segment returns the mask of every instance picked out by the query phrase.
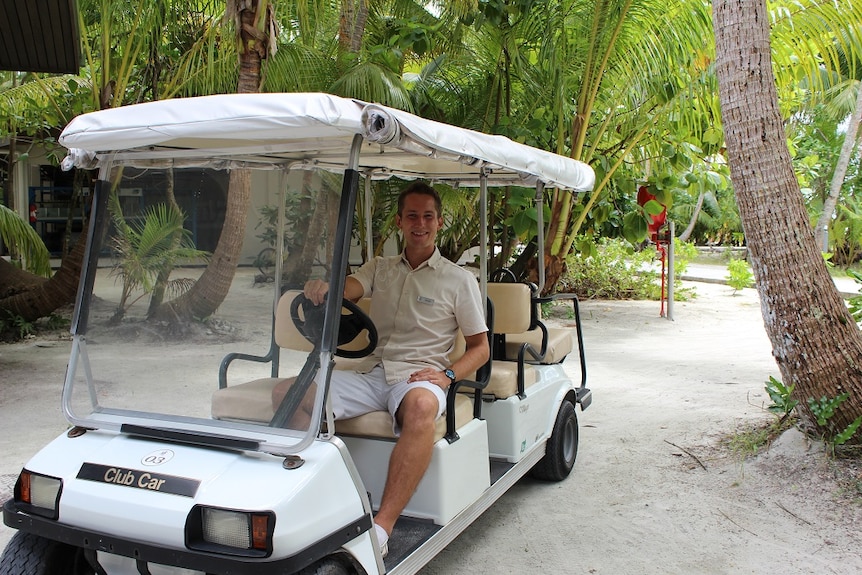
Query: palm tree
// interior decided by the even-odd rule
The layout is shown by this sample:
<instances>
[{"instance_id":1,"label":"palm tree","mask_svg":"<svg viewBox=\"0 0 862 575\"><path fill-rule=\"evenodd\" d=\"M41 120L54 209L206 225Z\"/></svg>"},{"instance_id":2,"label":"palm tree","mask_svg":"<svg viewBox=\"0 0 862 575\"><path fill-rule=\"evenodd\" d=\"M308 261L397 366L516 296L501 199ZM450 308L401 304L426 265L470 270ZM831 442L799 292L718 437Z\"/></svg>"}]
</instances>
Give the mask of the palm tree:
<instances>
[{"instance_id":1,"label":"palm tree","mask_svg":"<svg viewBox=\"0 0 862 575\"><path fill-rule=\"evenodd\" d=\"M112 273L122 278L123 286L120 300L111 321L116 322L121 320L130 306L144 295L151 293L159 286L160 279L182 260L208 257L207 253L196 249L191 239L191 233L183 227L185 216L180 209L167 203L151 206L143 215L142 221L129 223L125 220L115 195L112 219L118 231L111 241L118 258ZM180 280L166 286L181 292L185 291L186 280ZM129 301L136 290L142 290L141 296Z\"/></svg>"},{"instance_id":2,"label":"palm tree","mask_svg":"<svg viewBox=\"0 0 862 575\"><path fill-rule=\"evenodd\" d=\"M776 90L771 56L769 20L764 0L717 0L714 5L716 65L731 175L745 231L765 325L785 385L792 386L805 422L831 436L843 431L862 414L862 337L829 275L815 242L792 166ZM847 398L824 426L820 426L806 400L834 399L845 394Z\"/></svg>"},{"instance_id":3,"label":"palm tree","mask_svg":"<svg viewBox=\"0 0 862 575\"><path fill-rule=\"evenodd\" d=\"M12 260L19 263L24 270L36 275L46 277L50 275L51 271L48 251L41 239L32 227L22 220L17 213L0 203L0 239L9 250ZM4 259L0 258L0 265L12 265ZM13 272L7 268L5 273L0 273L1 278Z\"/></svg>"},{"instance_id":4,"label":"palm tree","mask_svg":"<svg viewBox=\"0 0 862 575\"><path fill-rule=\"evenodd\" d=\"M215 0L180 1L176 0L140 1L132 8L110 0L79 0L79 28L82 34L84 65L79 76L58 76L28 75L24 82L0 93L0 133L10 133L13 138L23 135L40 142L50 141L73 116L80 113L158 97L152 88L160 74L167 74L170 67L153 64L163 61L171 51L189 44L189 32L197 16L218 4ZM49 279L31 277L23 273L0 274L0 287L3 294L0 307L31 321L49 314L60 306L73 302L86 244L80 239L62 259L60 269ZM74 182L76 198L90 176L78 169Z\"/></svg>"}]
</instances>

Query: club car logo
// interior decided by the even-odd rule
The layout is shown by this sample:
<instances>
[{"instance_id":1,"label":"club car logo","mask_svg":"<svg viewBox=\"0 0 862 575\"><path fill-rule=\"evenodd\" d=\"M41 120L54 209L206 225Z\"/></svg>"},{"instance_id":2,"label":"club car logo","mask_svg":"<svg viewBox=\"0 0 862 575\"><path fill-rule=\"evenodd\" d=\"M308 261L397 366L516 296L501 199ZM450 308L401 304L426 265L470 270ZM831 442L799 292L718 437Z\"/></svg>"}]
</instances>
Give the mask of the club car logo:
<instances>
[{"instance_id":1,"label":"club car logo","mask_svg":"<svg viewBox=\"0 0 862 575\"><path fill-rule=\"evenodd\" d=\"M201 481L187 478L154 473L146 471L88 463L83 463L76 478L80 479L128 487L189 497L194 497Z\"/></svg>"},{"instance_id":2,"label":"club car logo","mask_svg":"<svg viewBox=\"0 0 862 575\"><path fill-rule=\"evenodd\" d=\"M141 459L141 463L146 466L156 466L161 465L171 460L175 453L169 449L162 449L153 452L145 456Z\"/></svg>"}]
</instances>

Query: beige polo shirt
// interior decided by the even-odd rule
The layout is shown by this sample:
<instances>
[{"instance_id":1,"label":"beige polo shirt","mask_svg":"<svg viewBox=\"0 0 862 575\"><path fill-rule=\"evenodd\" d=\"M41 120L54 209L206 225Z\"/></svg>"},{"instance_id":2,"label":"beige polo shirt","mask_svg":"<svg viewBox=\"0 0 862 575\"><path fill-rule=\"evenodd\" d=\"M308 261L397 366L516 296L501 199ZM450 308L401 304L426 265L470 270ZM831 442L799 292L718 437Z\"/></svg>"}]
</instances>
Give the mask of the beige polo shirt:
<instances>
[{"instance_id":1,"label":"beige polo shirt","mask_svg":"<svg viewBox=\"0 0 862 575\"><path fill-rule=\"evenodd\" d=\"M448 260L435 248L434 255L414 270L404 256L378 257L366 263L352 275L364 288L364 297L371 297L370 317L377 327L379 339L375 352L361 363L357 371L366 372L382 362L388 383L392 384L405 379L416 370L429 366L442 370L449 367L448 354L452 351L459 326L465 337L485 332L487 328L478 283L473 274Z\"/></svg>"}]
</instances>

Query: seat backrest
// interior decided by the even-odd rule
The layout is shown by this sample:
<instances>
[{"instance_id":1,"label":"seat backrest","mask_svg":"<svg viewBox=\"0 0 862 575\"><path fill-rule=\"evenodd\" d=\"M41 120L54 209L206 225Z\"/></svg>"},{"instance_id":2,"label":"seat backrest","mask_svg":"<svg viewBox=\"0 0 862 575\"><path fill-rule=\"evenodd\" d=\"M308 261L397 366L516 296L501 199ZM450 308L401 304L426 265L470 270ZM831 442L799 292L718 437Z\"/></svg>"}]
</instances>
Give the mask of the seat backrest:
<instances>
[{"instance_id":1,"label":"seat backrest","mask_svg":"<svg viewBox=\"0 0 862 575\"><path fill-rule=\"evenodd\" d=\"M531 327L532 319L532 293L529 285L522 283L487 283L487 294L494 307L494 334L511 334L527 332Z\"/></svg>"},{"instance_id":2,"label":"seat backrest","mask_svg":"<svg viewBox=\"0 0 862 575\"><path fill-rule=\"evenodd\" d=\"M487 293L494 307L494 334L515 334L525 332L532 328L532 293L529 285L522 283L487 283Z\"/></svg>"}]
</instances>

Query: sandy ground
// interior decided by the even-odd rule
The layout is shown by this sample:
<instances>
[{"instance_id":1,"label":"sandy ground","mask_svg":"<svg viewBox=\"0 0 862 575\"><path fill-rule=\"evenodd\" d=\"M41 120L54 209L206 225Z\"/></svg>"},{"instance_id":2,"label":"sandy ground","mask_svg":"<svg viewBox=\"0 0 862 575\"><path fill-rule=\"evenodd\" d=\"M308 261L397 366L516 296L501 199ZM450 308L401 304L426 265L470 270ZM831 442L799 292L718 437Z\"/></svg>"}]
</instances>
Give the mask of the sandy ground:
<instances>
[{"instance_id":1,"label":"sandy ground","mask_svg":"<svg viewBox=\"0 0 862 575\"><path fill-rule=\"evenodd\" d=\"M754 289L735 294L725 285L692 283L698 297L675 305L673 322L660 317L658 302L583 302L582 310L593 405L580 417L580 449L573 475L559 484L522 480L421 572L425 575L463 573L728 574L857 574L862 572L862 505L834 479L833 462L796 432L787 432L763 454L743 460L723 447L728 436L770 420L764 382L777 371L764 330ZM0 501L9 498L16 473L36 450L66 428L58 402L70 344L63 340L37 339L0 348ZM248 281L240 281L219 314L231 322L240 317ZM0 525L0 547L14 532ZM566 364L577 377L577 360L571 357Z\"/></svg>"}]
</instances>

